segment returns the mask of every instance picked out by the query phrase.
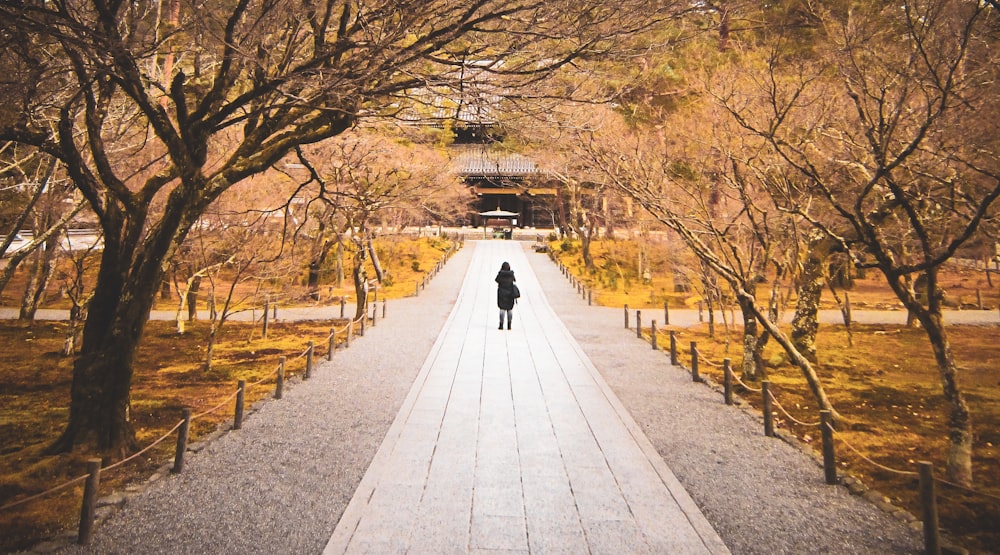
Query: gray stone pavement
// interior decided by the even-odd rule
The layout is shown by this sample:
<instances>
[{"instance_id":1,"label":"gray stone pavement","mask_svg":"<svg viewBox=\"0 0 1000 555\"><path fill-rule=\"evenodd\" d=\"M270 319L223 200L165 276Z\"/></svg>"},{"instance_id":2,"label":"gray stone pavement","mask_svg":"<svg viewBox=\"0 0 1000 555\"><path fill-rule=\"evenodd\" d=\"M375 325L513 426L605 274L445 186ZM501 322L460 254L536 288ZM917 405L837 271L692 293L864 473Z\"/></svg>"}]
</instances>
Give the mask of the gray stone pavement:
<instances>
[{"instance_id":1,"label":"gray stone pavement","mask_svg":"<svg viewBox=\"0 0 1000 555\"><path fill-rule=\"evenodd\" d=\"M624 408L550 306L519 242L478 241L456 304L395 419L323 553L673 553L729 553L728 549ZM494 276L503 260L512 262L523 296L515 310L514 330L498 330Z\"/></svg>"}]
</instances>

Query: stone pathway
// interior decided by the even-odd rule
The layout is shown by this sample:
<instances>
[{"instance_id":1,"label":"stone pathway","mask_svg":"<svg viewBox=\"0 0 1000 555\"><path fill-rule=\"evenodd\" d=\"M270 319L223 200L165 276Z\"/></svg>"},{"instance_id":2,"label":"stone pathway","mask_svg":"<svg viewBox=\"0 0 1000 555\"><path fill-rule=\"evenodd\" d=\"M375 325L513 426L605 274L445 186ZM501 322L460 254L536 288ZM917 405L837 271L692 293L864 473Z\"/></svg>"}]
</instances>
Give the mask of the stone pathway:
<instances>
[{"instance_id":1,"label":"stone pathway","mask_svg":"<svg viewBox=\"0 0 1000 555\"><path fill-rule=\"evenodd\" d=\"M492 241L478 243L457 302L395 420L323 553L715 553L730 552L591 363L549 305L519 242ZM514 267L523 296L515 309L514 330L497 330L494 274L505 259Z\"/></svg>"}]
</instances>

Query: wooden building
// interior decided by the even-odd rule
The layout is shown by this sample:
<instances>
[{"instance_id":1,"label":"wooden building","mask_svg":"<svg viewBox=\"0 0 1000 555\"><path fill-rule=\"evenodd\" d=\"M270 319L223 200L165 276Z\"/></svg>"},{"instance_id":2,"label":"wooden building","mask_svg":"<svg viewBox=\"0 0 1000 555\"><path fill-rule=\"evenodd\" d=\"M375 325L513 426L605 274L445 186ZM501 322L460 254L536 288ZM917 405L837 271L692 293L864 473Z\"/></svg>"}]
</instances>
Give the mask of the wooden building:
<instances>
[{"instance_id":1,"label":"wooden building","mask_svg":"<svg viewBox=\"0 0 1000 555\"><path fill-rule=\"evenodd\" d=\"M485 145L454 146L459 152L455 158L458 173L463 181L472 189L478 199L474 210L470 215L470 224L476 226L491 225L479 214L498 210L516 213L520 215L509 223L514 227L532 227L551 228L557 225L559 209L557 201L558 190L545 173L528 157L524 155L498 152Z\"/></svg>"}]
</instances>

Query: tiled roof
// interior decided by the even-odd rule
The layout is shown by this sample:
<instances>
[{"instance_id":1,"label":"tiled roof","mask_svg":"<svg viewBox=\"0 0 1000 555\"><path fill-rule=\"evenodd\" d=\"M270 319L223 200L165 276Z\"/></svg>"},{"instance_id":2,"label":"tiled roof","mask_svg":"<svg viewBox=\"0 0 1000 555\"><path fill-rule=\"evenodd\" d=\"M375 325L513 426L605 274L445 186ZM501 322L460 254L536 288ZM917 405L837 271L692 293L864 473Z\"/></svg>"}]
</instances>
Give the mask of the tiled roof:
<instances>
[{"instance_id":1,"label":"tiled roof","mask_svg":"<svg viewBox=\"0 0 1000 555\"><path fill-rule=\"evenodd\" d=\"M541 171L531 159L525 156L517 154L497 154L486 152L466 152L456 157L456 166L459 174L466 176L521 176L535 174Z\"/></svg>"}]
</instances>

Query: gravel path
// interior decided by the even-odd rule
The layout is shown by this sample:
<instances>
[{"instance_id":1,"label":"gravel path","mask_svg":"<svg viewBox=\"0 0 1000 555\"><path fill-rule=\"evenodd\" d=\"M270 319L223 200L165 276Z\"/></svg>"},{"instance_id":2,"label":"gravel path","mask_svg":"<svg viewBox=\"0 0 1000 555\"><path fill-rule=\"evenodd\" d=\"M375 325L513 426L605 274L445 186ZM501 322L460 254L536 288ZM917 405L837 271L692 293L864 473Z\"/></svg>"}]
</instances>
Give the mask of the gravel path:
<instances>
[{"instance_id":1,"label":"gravel path","mask_svg":"<svg viewBox=\"0 0 1000 555\"><path fill-rule=\"evenodd\" d=\"M475 244L469 242L419 296L388 303L388 316L331 361L322 363L309 381L292 385L281 401L263 401L248 415L240 431L224 433L187 458L184 473L157 478L128 497L123 506L97 528L91 546L72 546L59 552L115 554L138 553L321 553L399 408L452 307ZM719 395L704 385L692 384L689 376L622 327L620 309L588 308L544 255L528 256L555 310L734 553L920 553L920 534L845 489L823 485L822 468L811 458L784 441L763 437L759 420L740 409L723 405Z\"/></svg>"},{"instance_id":2,"label":"gravel path","mask_svg":"<svg viewBox=\"0 0 1000 555\"><path fill-rule=\"evenodd\" d=\"M624 329L621 309L588 307L545 256L530 259L540 282L553 284L546 291L549 301L573 335L734 554L789 554L808 553L857 554L922 553L922 537L900 520L875 507L872 503L850 494L845 487L825 485L822 466L790 443L764 436L762 419L739 408L724 405L720 394L705 385L693 383L688 372L670 365L667 353L652 350L648 342L636 338L635 332Z\"/></svg>"}]
</instances>

